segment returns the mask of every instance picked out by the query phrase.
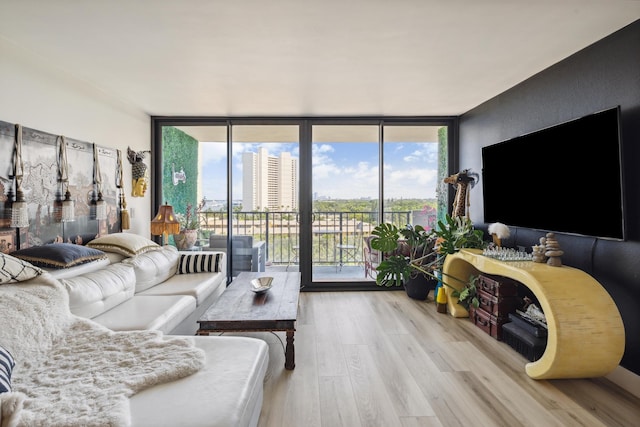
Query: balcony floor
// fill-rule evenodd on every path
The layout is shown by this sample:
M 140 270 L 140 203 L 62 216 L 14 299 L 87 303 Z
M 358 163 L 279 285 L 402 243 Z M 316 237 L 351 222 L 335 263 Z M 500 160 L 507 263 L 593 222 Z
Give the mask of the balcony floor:
M 313 266 L 313 271 L 312 273 L 314 280 L 329 281 L 352 281 L 356 280 L 367 281 L 373 281 L 369 278 L 365 278 L 364 267 L 360 266 L 343 266 L 340 268 L 334 265 L 322 265 L 320 266 Z M 283 265 L 266 265 L 266 272 L 282 272 L 286 271 L 293 272 L 298 271 L 299 266 L 296 263 L 289 266 Z

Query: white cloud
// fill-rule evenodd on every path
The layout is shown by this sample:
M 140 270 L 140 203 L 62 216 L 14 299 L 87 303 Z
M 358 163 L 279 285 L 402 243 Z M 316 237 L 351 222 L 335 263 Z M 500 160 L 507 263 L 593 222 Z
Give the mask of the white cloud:
M 201 144 L 200 157 L 201 165 L 205 166 L 210 163 L 226 162 L 226 154 L 227 147 L 226 143 L 203 142 Z
M 435 197 L 435 190 L 437 186 L 437 170 L 428 168 L 401 168 L 403 169 L 394 170 L 385 174 L 385 197 L 390 198 L 431 198 Z
M 316 155 L 317 153 L 321 153 L 334 152 L 335 150 L 333 146 L 329 144 L 313 144 L 312 146 L 313 154 Z

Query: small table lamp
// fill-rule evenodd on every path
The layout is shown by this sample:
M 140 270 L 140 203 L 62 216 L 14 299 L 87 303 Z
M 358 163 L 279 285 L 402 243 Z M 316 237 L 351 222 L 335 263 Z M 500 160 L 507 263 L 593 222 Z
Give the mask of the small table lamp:
M 180 232 L 180 223 L 175 217 L 172 206 L 166 203 L 160 206 L 157 214 L 151 222 L 151 235 L 163 235 L 163 245 L 168 245 L 168 234 L 176 234 Z

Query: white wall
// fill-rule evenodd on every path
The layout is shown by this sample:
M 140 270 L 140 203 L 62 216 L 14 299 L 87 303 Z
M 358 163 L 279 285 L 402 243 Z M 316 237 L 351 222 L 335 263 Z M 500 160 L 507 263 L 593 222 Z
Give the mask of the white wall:
M 110 96 L 106 93 L 74 78 L 72 74 L 62 71 L 66 64 L 57 64 L 45 63 L 38 58 L 22 51 L 0 37 L 0 120 L 47 132 L 122 150 L 123 160 L 125 194 L 128 208 L 132 214 L 130 232 L 150 237 L 150 190 L 143 198 L 131 196 L 131 167 L 126 158 L 127 146 L 137 151 L 150 149 L 150 118 L 146 113 Z M 12 155 L 9 153 L 0 153 L 0 155 Z M 144 160 L 149 164 L 149 159 Z

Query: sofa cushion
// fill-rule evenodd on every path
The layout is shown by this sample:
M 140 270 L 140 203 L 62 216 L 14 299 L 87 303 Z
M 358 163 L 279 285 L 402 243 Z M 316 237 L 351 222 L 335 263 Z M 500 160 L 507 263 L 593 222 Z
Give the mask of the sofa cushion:
M 61 283 L 65 286 L 69 294 L 69 304 L 72 314 L 88 318 L 92 318 L 112 308 L 133 297 L 135 289 L 135 273 L 132 266 L 120 263 L 105 266 L 100 270 L 69 278 L 60 279 Z
M 112 233 L 95 239 L 88 243 L 87 246 L 107 252 L 115 252 L 130 257 L 160 248 L 158 244 L 153 241 L 139 235 L 128 233 Z
M 121 261 L 127 264 L 133 266 L 136 277 L 136 292 L 140 292 L 145 290 L 165 281 L 176 274 L 177 265 L 179 256 L 178 252 L 174 246 L 163 246 L 156 250 L 150 251 Z
M 15 362 L 12 356 L 9 351 L 4 348 L 0 345 L 0 393 L 11 392 L 11 379 L 12 371 L 15 366 Z
M 169 383 L 163 384 L 141 391 L 130 398 L 132 425 L 140 427 L 173 426 L 233 426 L 244 427 L 257 425 L 263 400 L 263 384 L 269 361 L 268 346 L 264 341 L 253 338 L 228 336 L 213 337 L 199 336 L 192 338 L 196 346 L 204 350 L 206 355 L 205 367 L 193 375 Z
M 56 268 L 67 268 L 86 263 L 100 259 L 106 259 L 106 254 L 102 251 L 89 247 L 68 243 L 55 243 L 39 246 L 35 246 L 12 252 L 13 256 L 29 262 L 34 265 L 39 267 Z
M 222 271 L 221 263 L 224 257 L 223 254 L 218 252 L 219 253 L 184 253 L 180 254 L 180 258 L 178 264 L 177 274 L 183 274 L 207 272 L 218 272 Z
M 56 269 L 48 268 L 44 268 L 42 269 L 51 274 L 54 278 L 58 279 L 74 277 L 95 271 L 99 270 L 110 264 L 109 258 L 105 257 L 93 261 L 77 265 L 67 268 Z
M 128 258 L 129 257 L 122 254 L 113 252 L 105 252 L 110 263 L 113 264 L 123 261 L 123 260 Z
M 133 330 L 158 330 L 168 334 L 193 312 L 196 308 L 196 299 L 190 296 L 176 295 L 158 296 L 136 295 L 108 311 L 91 319 L 114 331 Z
M 216 292 L 219 296 L 226 287 L 226 276 L 221 273 L 193 273 L 187 274 L 175 275 L 164 282 L 159 284 L 144 291 L 136 295 L 188 295 L 195 298 L 198 306 L 212 294 Z
M 43 274 L 43 270 L 35 266 L 30 263 L 6 254 L 0 252 L 0 284 L 5 283 L 10 283 L 19 282 L 31 279 L 40 275 Z

